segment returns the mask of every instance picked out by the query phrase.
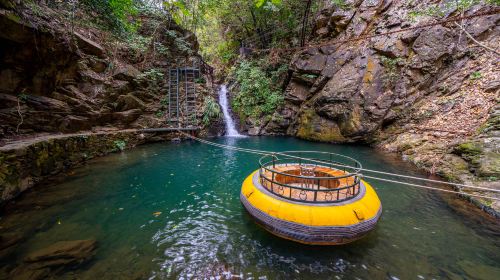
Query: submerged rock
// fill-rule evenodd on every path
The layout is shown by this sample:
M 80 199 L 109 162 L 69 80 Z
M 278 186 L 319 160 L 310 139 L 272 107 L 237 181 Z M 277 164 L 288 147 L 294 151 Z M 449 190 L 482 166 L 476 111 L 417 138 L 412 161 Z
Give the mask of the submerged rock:
M 17 234 L 4 234 L 0 235 L 0 260 L 7 258 L 15 249 L 20 242 L 23 241 L 24 237 L 22 234 L 15 233 Z
M 92 239 L 87 240 L 61 241 L 27 255 L 24 259 L 24 263 L 12 271 L 11 274 L 12 279 L 45 279 L 59 273 L 65 269 L 73 269 L 91 259 L 95 253 L 97 245 L 96 241 Z
M 33 263 L 40 267 L 50 267 L 54 266 L 78 264 L 90 259 L 93 255 L 97 244 L 96 240 L 91 239 L 87 240 L 61 241 L 27 255 L 24 260 L 27 263 Z

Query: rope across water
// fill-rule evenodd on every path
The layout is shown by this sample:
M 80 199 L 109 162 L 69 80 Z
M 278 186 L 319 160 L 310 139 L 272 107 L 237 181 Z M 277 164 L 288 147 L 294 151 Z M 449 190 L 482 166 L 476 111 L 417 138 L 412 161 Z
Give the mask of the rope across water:
M 193 136 L 182 131 L 177 131 L 181 134 L 198 142 L 225 149 L 254 154 L 272 156 L 276 157 L 281 156 L 299 160 L 304 160 L 323 164 L 327 164 L 339 167 L 353 169 L 353 167 L 351 166 L 318 160 L 295 156 L 285 153 L 260 150 L 244 148 L 216 143 Z M 496 193 L 500 193 L 500 190 L 491 188 L 481 187 L 465 184 L 455 183 L 429 179 L 406 175 L 387 172 L 363 168 L 357 168 L 358 170 L 370 173 L 374 173 L 408 179 L 453 186 L 475 190 L 479 190 L 488 191 Z M 500 200 L 500 198 L 491 196 L 476 194 L 472 194 L 459 191 L 450 190 L 411 183 L 388 179 L 365 175 L 360 175 L 361 177 L 404 185 L 450 193 L 467 196 L 487 199 L 496 200 Z

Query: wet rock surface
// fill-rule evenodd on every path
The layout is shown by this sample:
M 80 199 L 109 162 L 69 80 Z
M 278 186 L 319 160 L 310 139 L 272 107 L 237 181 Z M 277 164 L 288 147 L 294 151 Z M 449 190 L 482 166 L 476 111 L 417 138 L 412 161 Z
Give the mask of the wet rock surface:
M 97 247 L 97 242 L 94 240 L 76 240 L 74 241 L 63 241 L 57 242 L 49 246 L 28 254 L 24 259 L 24 263 L 19 266 L 10 273 L 10 277 L 13 279 L 45 279 L 53 277 L 65 270 L 78 268 L 78 266 L 90 260 L 94 254 Z

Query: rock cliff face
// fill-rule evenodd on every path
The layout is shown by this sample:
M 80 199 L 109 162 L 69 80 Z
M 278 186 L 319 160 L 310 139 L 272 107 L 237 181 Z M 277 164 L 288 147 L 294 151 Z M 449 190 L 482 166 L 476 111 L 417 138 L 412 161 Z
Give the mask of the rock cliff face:
M 177 133 L 159 135 L 138 132 L 133 128 L 146 128 L 165 127 L 168 102 L 168 68 L 199 62 L 198 44 L 194 35 L 162 17 L 151 15 L 141 15 L 141 28 L 129 39 L 116 36 L 104 28 L 89 27 L 89 21 L 95 20 L 88 10 L 76 10 L 76 22 L 68 22 L 63 1 L 34 1 L 0 0 L 0 206 L 51 176 L 64 171 L 89 159 L 152 141 L 169 140 L 181 136 Z M 196 110 L 200 113 L 204 97 L 213 92 L 203 83 L 196 83 Z M 184 85 L 180 82 L 179 86 L 182 101 Z M 43 4 L 48 2 L 56 3 L 54 8 Z
M 323 10 L 317 18 L 310 43 L 332 42 L 321 47 L 313 47 L 296 53 L 289 68 L 291 78 L 285 89 L 285 103 L 265 126 L 256 130 L 263 134 L 288 134 L 306 139 L 330 142 L 358 142 L 369 143 L 390 151 L 399 152 L 422 168 L 452 180 L 469 181 L 479 178 L 478 185 L 497 186 L 500 175 L 499 148 L 498 97 L 500 79 L 498 55 L 475 44 L 453 23 L 440 25 L 340 44 L 334 42 L 358 36 L 384 33 L 425 23 L 433 19 L 425 16 L 411 21 L 410 11 L 415 10 L 416 1 L 402 1 L 380 0 L 376 1 L 346 1 L 351 7 L 345 10 L 333 6 Z M 465 30 L 482 44 L 494 47 L 499 45 L 499 14 L 463 20 Z M 493 10 L 494 6 L 476 5 L 467 10 L 465 15 Z M 443 18 L 459 15 L 455 10 Z M 418 5 L 427 4 L 433 1 L 419 1 Z M 500 209 L 500 205 L 493 204 L 494 208 Z
M 118 128 L 139 128 L 164 126 L 166 105 L 165 97 L 167 92 L 167 69 L 179 61 L 191 62 L 198 59 L 196 39 L 193 34 L 166 20 L 152 16 L 143 16 L 137 39 L 131 38 L 129 42 L 101 29 L 86 26 L 81 22 L 93 20 L 83 11 L 78 11 L 74 25 L 61 16 L 63 12 L 36 2 L 11 0 L 0 2 L 0 139 L 12 136 L 29 135 L 43 133 L 65 133 L 92 130 L 98 130 L 104 126 Z M 203 84 L 197 84 L 198 93 L 206 93 L 207 89 Z M 141 42 L 145 38 L 154 38 L 154 47 L 149 43 Z

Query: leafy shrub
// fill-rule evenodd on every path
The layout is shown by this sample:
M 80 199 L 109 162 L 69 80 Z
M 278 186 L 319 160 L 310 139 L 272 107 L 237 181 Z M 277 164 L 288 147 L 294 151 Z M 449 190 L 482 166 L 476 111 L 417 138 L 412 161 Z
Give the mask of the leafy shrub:
M 140 55 L 145 53 L 148 49 L 148 45 L 149 46 L 151 42 L 151 38 L 149 37 L 145 37 L 141 35 L 134 33 L 130 33 L 126 38 L 127 44 L 131 49 L 136 57 Z
M 182 38 L 176 38 L 174 41 L 176 48 L 182 52 L 190 54 L 194 53 L 193 52 L 191 44 L 187 42 Z
M 239 93 L 233 98 L 232 103 L 233 109 L 239 112 L 242 117 L 252 117 L 257 118 L 263 115 L 270 115 L 283 103 L 284 98 L 280 90 L 275 87 L 276 83 L 273 83 L 273 77 L 276 77 L 278 71 L 274 71 L 270 75 L 263 70 L 255 63 L 248 61 L 243 61 L 238 66 L 235 72 L 236 81 L 239 83 Z
M 147 70 L 137 76 L 138 79 L 144 79 L 153 81 L 157 82 L 164 77 L 164 76 L 163 72 L 160 69 L 154 68 Z
M 114 143 L 115 150 L 119 150 L 122 151 L 124 150 L 126 146 L 126 142 L 123 140 L 115 140 Z
M 477 80 L 482 78 L 482 73 L 478 71 L 474 71 L 476 72 L 471 73 L 470 78 L 472 80 Z
M 307 79 L 315 79 L 319 76 L 312 74 L 305 74 L 301 75 L 301 76 Z
M 398 64 L 403 60 L 400 58 L 391 58 L 383 56 L 382 55 L 381 60 L 381 61 L 385 69 L 385 73 L 383 77 L 384 80 L 386 84 L 386 86 L 388 86 L 396 82 L 396 81 L 400 76 Z
M 155 114 L 156 117 L 161 118 L 164 116 L 165 112 L 161 110 L 158 110 Z
M 169 100 L 168 97 L 164 97 L 160 102 L 161 105 L 164 106 L 168 105 L 169 104 Z
M 350 8 L 350 5 L 345 2 L 345 0 L 332 0 L 333 5 L 341 9 L 345 10 Z
M 192 54 L 192 47 L 190 43 L 186 42 L 184 38 L 179 37 L 177 33 L 173 30 L 167 30 L 166 33 L 167 36 L 174 40 L 174 45 L 175 43 L 176 48 L 182 52 L 189 53 L 187 54 Z
M 211 96 L 207 96 L 204 100 L 203 111 L 203 117 L 202 121 L 205 126 L 209 125 L 212 120 L 220 119 L 221 115 L 221 110 L 219 105 L 215 99 Z
M 81 0 L 80 3 L 89 10 L 96 13 L 99 17 L 99 19 L 106 23 L 110 29 L 123 33 L 137 30 L 138 22 L 129 21 L 129 17 L 132 16 L 137 15 L 138 11 L 136 1 L 132 0 Z
M 195 83 L 200 84 L 205 84 L 206 82 L 205 78 L 203 77 L 198 77 L 200 78 L 196 78 L 194 81 Z
M 165 55 L 165 56 L 170 54 L 170 52 L 167 47 L 163 45 L 163 44 L 159 42 L 156 42 L 154 43 L 156 51 L 161 55 Z

